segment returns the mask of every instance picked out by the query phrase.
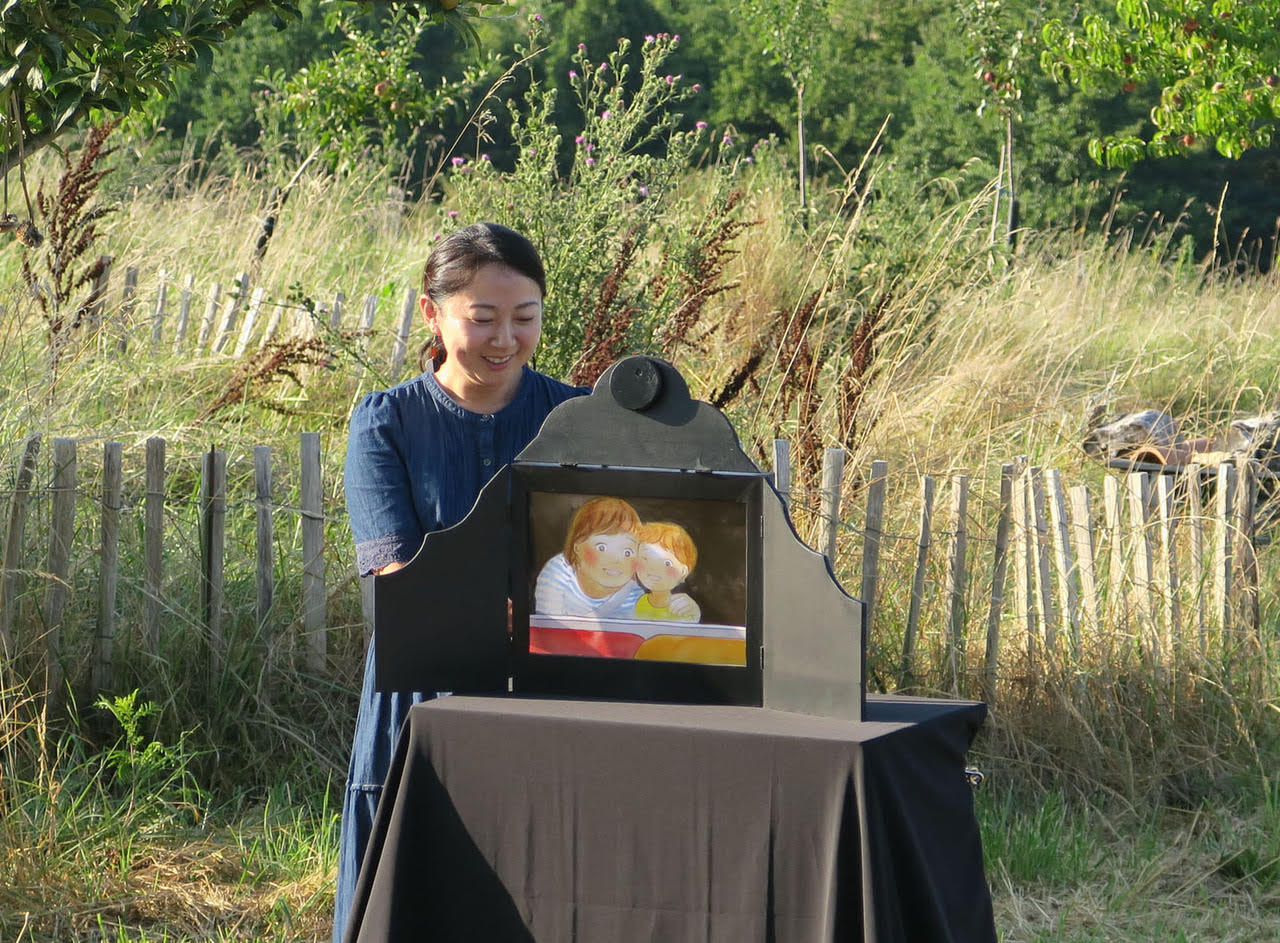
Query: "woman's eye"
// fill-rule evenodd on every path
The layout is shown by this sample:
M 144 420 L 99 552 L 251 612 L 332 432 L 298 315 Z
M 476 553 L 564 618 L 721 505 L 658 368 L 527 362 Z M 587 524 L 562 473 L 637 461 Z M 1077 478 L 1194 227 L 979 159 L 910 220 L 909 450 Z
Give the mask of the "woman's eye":
M 673 564 L 671 561 L 664 561 L 664 566 L 668 568 L 672 568 Z
M 629 558 L 633 555 L 632 551 L 628 549 L 627 549 L 625 550 L 624 551 L 624 557 Z
M 605 543 L 599 543 L 595 546 L 598 552 L 603 552 L 607 549 Z

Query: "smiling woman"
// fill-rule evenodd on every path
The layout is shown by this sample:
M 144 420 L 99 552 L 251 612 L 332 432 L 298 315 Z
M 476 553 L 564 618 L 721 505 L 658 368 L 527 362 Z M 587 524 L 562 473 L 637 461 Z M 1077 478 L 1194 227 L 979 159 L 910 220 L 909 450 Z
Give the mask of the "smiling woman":
M 473 412 L 494 413 L 510 403 L 519 387 L 523 369 L 536 347 L 541 333 L 542 288 L 538 281 L 504 264 L 495 262 L 479 267 L 466 287 L 435 302 L 428 293 L 421 297 L 420 306 L 427 323 L 438 341 L 436 380 L 445 391 L 463 407 Z
M 370 394 L 352 414 L 345 472 L 346 497 L 358 568 L 368 590 L 375 576 L 401 567 L 418 552 L 427 533 L 457 524 L 472 507 L 482 487 L 534 437 L 548 413 L 562 401 L 586 392 L 535 372 L 528 365 L 540 336 L 545 277 L 541 260 L 529 240 L 506 227 L 484 222 L 457 230 L 441 241 L 426 262 L 420 308 L 435 337 L 427 349 L 432 363 L 421 375 L 388 390 Z M 378 692 L 373 689 L 376 630 L 368 650 L 344 804 L 333 939 L 340 940 L 347 921 L 354 885 L 399 729 L 411 705 L 434 695 L 430 692 Z

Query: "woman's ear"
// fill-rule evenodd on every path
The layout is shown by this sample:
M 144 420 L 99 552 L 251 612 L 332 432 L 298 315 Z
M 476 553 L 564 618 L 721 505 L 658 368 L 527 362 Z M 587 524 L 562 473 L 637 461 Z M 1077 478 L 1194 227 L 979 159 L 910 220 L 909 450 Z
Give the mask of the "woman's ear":
M 439 316 L 439 309 L 426 293 L 420 295 L 418 304 L 419 308 L 428 328 L 432 334 L 438 335 L 439 333 L 437 321 Z

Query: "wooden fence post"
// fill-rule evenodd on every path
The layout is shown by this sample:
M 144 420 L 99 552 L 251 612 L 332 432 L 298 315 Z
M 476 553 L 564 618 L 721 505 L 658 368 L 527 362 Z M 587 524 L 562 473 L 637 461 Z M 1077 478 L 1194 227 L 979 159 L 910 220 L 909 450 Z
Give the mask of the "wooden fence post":
M 205 313 L 200 325 L 196 341 L 196 353 L 199 354 L 205 351 L 210 341 L 214 329 L 217 312 L 221 302 L 222 288 L 221 283 L 215 282 L 212 286 L 210 295 L 207 302 Z
M 1184 484 L 1187 496 L 1190 566 L 1190 573 L 1194 583 L 1195 625 L 1199 656 L 1207 657 L 1208 647 L 1208 620 L 1207 615 L 1208 597 L 1205 591 L 1204 520 L 1203 496 L 1201 490 L 1202 468 L 1193 464 L 1184 471 Z
M 366 370 L 366 360 L 368 352 L 369 340 L 367 335 L 371 332 L 376 315 L 378 298 L 373 294 L 366 294 L 362 314 L 359 324 L 358 355 L 359 362 L 356 368 L 356 378 L 359 379 L 363 377 Z
M 919 533 L 915 566 L 912 583 L 908 619 L 904 634 L 902 659 L 899 678 L 900 687 L 907 688 L 913 683 L 915 643 L 923 600 L 928 553 L 930 544 L 935 482 L 931 476 L 926 475 L 921 477 L 921 503 Z
M 824 454 L 821 475 L 821 505 L 818 548 L 826 555 L 834 573 L 836 562 L 837 545 L 840 521 L 839 512 L 841 493 L 841 486 L 846 456 L 844 450 L 839 448 L 829 448 L 824 450 Z
M 265 289 L 262 285 L 254 289 L 251 300 L 241 327 L 236 345 L 233 352 L 234 357 L 239 358 L 243 356 L 249 345 L 258 318 L 265 294 Z
M 964 475 L 956 475 L 952 477 L 951 504 L 951 516 L 952 526 L 945 594 L 948 610 L 948 656 L 953 694 L 959 695 L 962 689 L 961 680 L 964 670 L 965 638 L 964 629 L 966 610 L 965 604 L 966 582 L 967 528 L 967 509 L 969 478 Z
M 1070 488 L 1072 534 L 1080 579 L 1081 606 L 1080 625 L 1082 631 L 1086 630 L 1091 637 L 1096 635 L 1102 627 L 1102 612 L 1098 589 L 1096 558 L 1096 544 L 1092 523 L 1089 488 L 1085 484 Z
M 221 677 L 225 666 L 225 642 L 222 625 L 226 497 L 226 454 L 212 447 L 202 458 L 201 489 L 200 505 L 202 549 L 201 610 L 209 641 L 210 651 L 210 684 L 216 684 Z
M 774 485 L 786 509 L 790 512 L 791 502 L 792 472 L 791 465 L 790 444 L 788 440 L 782 439 L 774 439 L 772 449 Z
M 222 321 L 212 340 L 210 352 L 214 354 L 222 353 L 234 329 L 239 312 L 244 303 L 248 293 L 249 279 L 249 274 L 243 271 L 238 273 L 229 291 Z
M 879 560 L 882 539 L 888 465 L 886 461 L 874 460 L 871 467 L 871 475 L 867 490 L 867 500 L 863 547 L 861 597 L 864 604 L 864 631 L 867 638 L 871 638 L 878 598 Z
M 402 307 L 400 320 L 394 338 L 389 364 L 390 377 L 393 381 L 398 380 L 403 369 L 407 353 L 407 345 L 418 304 L 418 290 L 411 286 L 406 293 Z
M 1046 650 L 1051 654 L 1056 651 L 1056 639 L 1059 622 L 1059 614 L 1053 598 L 1051 565 L 1049 555 L 1049 544 L 1048 521 L 1043 469 L 1037 465 L 1030 468 L 1028 505 L 1032 542 L 1031 552 L 1034 557 L 1035 593 Z
M 302 585 L 303 599 L 303 628 L 306 644 L 308 670 L 318 675 L 324 671 L 327 645 L 326 630 L 325 567 L 323 537 L 324 520 L 323 516 L 320 437 L 318 433 L 301 433 L 301 471 L 300 475 L 303 557 Z
M 38 459 L 41 441 L 37 433 L 26 439 L 10 504 L 3 551 L 3 573 L 0 582 L 0 655 L 7 664 L 17 653 L 13 632 L 18 606 L 19 577 L 22 566 L 22 550 L 32 482 Z
M 174 332 L 174 351 L 179 352 L 185 342 L 190 323 L 190 312 L 194 291 L 195 276 L 192 272 L 185 276 L 181 293 L 178 317 Z
M 339 289 L 335 294 L 331 309 L 331 313 L 328 325 L 331 331 L 335 332 L 340 330 L 344 314 L 345 304 L 345 293 Z
M 1149 476 L 1142 472 L 1132 472 L 1126 478 L 1132 536 L 1134 585 L 1142 623 L 1150 635 L 1151 654 L 1157 666 L 1161 661 L 1154 594 L 1155 580 L 1152 547 L 1152 532 L 1150 514 L 1151 504 L 1150 500 L 1151 484 Z
M 138 278 L 138 270 L 136 266 L 130 266 L 126 268 L 125 281 L 122 289 L 121 304 L 116 321 L 118 337 L 116 343 L 117 352 L 124 353 L 127 349 L 129 336 L 132 328 L 133 315 L 136 305 L 136 294 Z
M 98 331 L 101 327 L 106 297 L 113 261 L 112 255 L 99 255 L 96 267 L 97 271 L 93 278 L 91 291 L 85 302 L 85 308 L 88 312 L 87 316 L 88 326 L 91 332 Z
M 1258 483 L 1253 467 L 1247 457 L 1239 457 L 1237 461 L 1237 498 L 1234 509 L 1237 537 L 1239 577 L 1237 592 L 1239 620 L 1257 645 L 1261 646 L 1259 603 L 1258 594 L 1258 565 L 1255 545 L 1254 518 L 1257 499 Z
M 151 437 L 146 440 L 146 479 L 144 541 L 145 548 L 143 646 L 148 655 L 155 657 L 159 655 L 162 620 L 164 519 L 166 442 L 159 437 Z
M 1175 661 L 1175 654 L 1181 646 L 1181 618 L 1179 576 L 1177 564 L 1176 531 L 1176 521 L 1174 503 L 1174 478 L 1170 475 L 1158 474 L 1156 478 L 1158 535 L 1160 547 L 1160 563 L 1159 576 L 1162 599 L 1162 620 L 1164 629 L 1163 650 L 1169 654 L 1171 663 Z
M 984 684 L 983 695 L 988 704 L 995 704 L 1000 636 L 1000 623 L 1006 584 L 1010 533 L 1013 516 L 1015 465 L 1009 462 L 1001 467 L 999 508 L 994 549 L 992 579 L 987 622 L 986 645 L 984 661 Z
M 272 651 L 272 639 L 267 627 L 274 600 L 274 552 L 271 451 L 270 446 L 254 446 L 256 528 L 256 551 L 257 623 L 268 653 Z
M 115 668 L 114 660 L 115 614 L 118 579 L 119 521 L 122 498 L 122 443 L 109 441 L 104 447 L 102 495 L 101 536 L 97 638 L 97 651 L 93 674 L 94 694 L 108 691 L 114 686 Z
M 50 538 L 47 566 L 49 576 L 45 591 L 44 618 L 46 629 L 44 650 L 50 709 L 55 712 L 61 707 L 64 681 L 62 666 L 61 633 L 70 583 L 70 562 L 73 537 L 77 483 L 77 445 L 75 439 L 57 438 L 54 442 L 54 460 Z
M 166 269 L 160 268 L 157 275 L 158 280 L 156 300 L 152 318 L 151 333 L 151 345 L 153 349 L 158 348 L 162 340 L 162 334 L 168 287 Z
M 1081 645 L 1077 567 L 1070 541 L 1070 521 L 1060 474 L 1056 468 L 1045 471 L 1045 477 L 1054 561 L 1058 579 L 1059 601 L 1062 625 L 1068 630 L 1072 661 L 1078 663 Z
M 1116 475 L 1108 474 L 1104 479 L 1104 515 L 1108 544 L 1108 578 L 1109 588 L 1108 601 L 1113 611 L 1115 624 L 1123 628 L 1128 626 L 1127 609 L 1125 604 L 1124 577 L 1127 569 L 1123 535 L 1123 507 L 1120 491 L 1120 481 Z
M 1231 595 L 1234 557 L 1231 512 L 1235 501 L 1236 471 L 1232 464 L 1224 462 L 1219 465 L 1217 471 L 1215 556 L 1213 581 L 1215 618 L 1220 631 L 1224 657 L 1229 654 L 1229 635 L 1232 625 Z
M 1012 499 L 1015 576 L 1015 603 L 1020 627 L 1025 632 L 1026 650 L 1029 657 L 1035 658 L 1037 654 L 1038 623 L 1033 590 L 1034 557 L 1032 553 L 1032 527 L 1029 523 L 1028 510 L 1029 469 L 1024 466 L 1023 459 L 1015 463 L 1015 476 Z

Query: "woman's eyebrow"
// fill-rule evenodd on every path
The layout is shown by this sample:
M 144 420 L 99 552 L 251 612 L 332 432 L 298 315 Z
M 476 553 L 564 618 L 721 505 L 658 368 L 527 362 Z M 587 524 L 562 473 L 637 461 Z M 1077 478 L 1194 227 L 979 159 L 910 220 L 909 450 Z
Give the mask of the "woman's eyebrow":
M 498 309 L 500 305 L 490 302 L 477 301 L 470 303 L 469 308 L 473 310 L 477 309 L 494 310 Z M 515 305 L 517 309 L 521 309 L 531 307 L 541 307 L 542 300 L 531 299 Z

